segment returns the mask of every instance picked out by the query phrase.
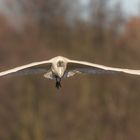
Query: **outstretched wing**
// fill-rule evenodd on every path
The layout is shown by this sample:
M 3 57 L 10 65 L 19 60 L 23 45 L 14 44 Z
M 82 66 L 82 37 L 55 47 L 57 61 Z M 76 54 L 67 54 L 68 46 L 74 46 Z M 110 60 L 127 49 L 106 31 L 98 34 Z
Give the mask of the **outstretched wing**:
M 0 72 L 0 76 L 9 75 L 9 74 L 14 75 L 26 75 L 31 74 L 44 73 L 48 71 L 50 69 L 51 65 L 51 61 L 49 61 L 51 60 L 47 61 L 36 62 L 29 64 L 14 68 L 15 69 L 11 69 L 6 71 Z
M 69 60 L 69 63 L 68 61 L 67 67 L 68 71 L 72 71 L 76 73 L 80 72 L 83 73 L 95 74 L 106 73 L 115 73 L 117 72 L 131 74 L 136 75 L 140 75 L 140 70 L 125 69 L 119 68 L 115 68 L 102 65 L 100 65 L 92 63 L 81 61 Z

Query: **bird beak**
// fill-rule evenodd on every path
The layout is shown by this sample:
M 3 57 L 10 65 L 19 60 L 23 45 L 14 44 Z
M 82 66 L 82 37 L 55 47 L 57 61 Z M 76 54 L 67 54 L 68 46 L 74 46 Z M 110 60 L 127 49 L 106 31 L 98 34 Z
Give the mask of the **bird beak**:
M 62 75 L 63 77 L 64 71 L 62 68 L 59 68 L 58 71 L 58 75 L 61 79 Z

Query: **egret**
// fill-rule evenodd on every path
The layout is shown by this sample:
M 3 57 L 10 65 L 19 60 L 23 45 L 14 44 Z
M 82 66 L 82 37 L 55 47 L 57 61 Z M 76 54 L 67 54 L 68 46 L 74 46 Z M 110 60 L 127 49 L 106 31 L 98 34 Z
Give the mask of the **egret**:
M 21 66 L 8 70 L 1 72 L 0 71 L 0 76 L 9 75 L 19 75 L 17 74 L 24 75 L 42 73 L 44 76 L 46 78 L 55 80 L 56 84 L 56 88 L 59 89 L 61 86 L 61 79 L 66 78 L 73 76 L 78 73 L 96 74 L 101 73 L 117 73 L 115 72 L 131 74 L 136 75 L 140 75 L 140 70 L 128 69 L 117 68 L 111 67 L 106 66 L 92 63 L 89 62 L 72 60 L 65 57 L 59 56 L 58 56 L 51 59 L 45 61 L 35 62 L 25 65 Z

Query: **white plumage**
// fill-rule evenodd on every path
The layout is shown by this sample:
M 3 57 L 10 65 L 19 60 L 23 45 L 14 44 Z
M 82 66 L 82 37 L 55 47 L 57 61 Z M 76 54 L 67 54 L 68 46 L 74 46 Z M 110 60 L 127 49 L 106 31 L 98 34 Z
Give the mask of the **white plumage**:
M 9 75 L 15 74 L 15 75 L 19 74 L 23 75 L 26 74 L 30 74 L 43 73 L 46 78 L 52 79 L 56 80 L 56 86 L 57 88 L 61 87 L 61 85 L 60 83 L 62 78 L 66 78 L 72 76 L 77 73 L 87 73 L 91 74 L 102 73 L 115 73 L 117 72 L 131 74 L 136 75 L 140 75 L 140 70 L 125 69 L 119 68 L 115 68 L 102 65 L 81 61 L 71 60 L 67 58 L 60 56 L 58 56 L 46 61 L 36 62 L 11 69 L 6 71 L 0 72 L 0 76 Z

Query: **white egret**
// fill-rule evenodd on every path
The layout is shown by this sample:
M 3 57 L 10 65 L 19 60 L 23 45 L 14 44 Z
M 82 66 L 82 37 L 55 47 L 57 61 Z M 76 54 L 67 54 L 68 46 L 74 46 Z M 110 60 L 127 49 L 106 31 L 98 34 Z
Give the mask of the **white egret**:
M 140 70 L 127 69 L 108 67 L 109 66 L 100 65 L 83 61 L 81 61 L 71 60 L 65 57 L 59 56 L 58 56 L 46 61 L 36 62 L 11 69 L 6 71 L 0 72 L 0 76 L 9 75 L 9 74 L 14 75 L 19 74 L 23 75 L 30 74 L 43 73 L 45 78 L 47 78 L 52 79 L 56 81 L 56 88 L 58 88 L 58 90 L 61 86 L 61 80 L 62 78 L 66 78 L 74 75 L 77 73 L 87 73 L 91 74 L 104 73 L 116 73 L 114 72 L 126 73 L 136 75 L 140 75 Z

